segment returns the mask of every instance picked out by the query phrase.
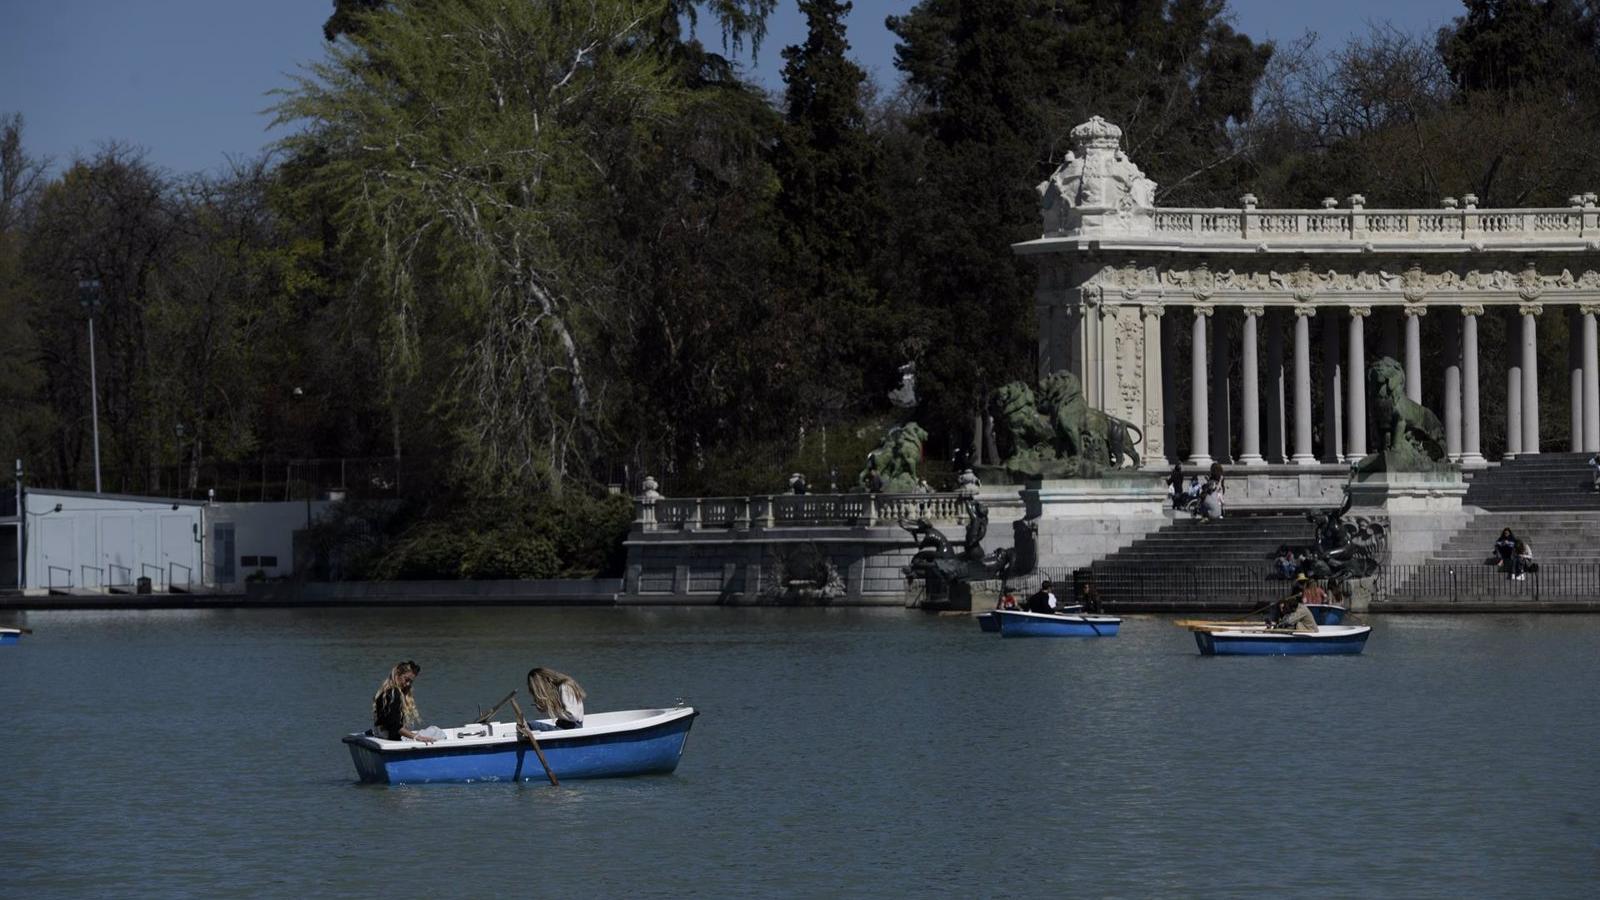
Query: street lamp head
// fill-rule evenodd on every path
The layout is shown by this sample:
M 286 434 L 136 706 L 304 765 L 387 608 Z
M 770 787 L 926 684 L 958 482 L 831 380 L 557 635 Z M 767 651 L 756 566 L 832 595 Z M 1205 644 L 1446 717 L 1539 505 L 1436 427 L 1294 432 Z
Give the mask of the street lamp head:
M 78 293 L 80 305 L 87 309 L 92 310 L 100 306 L 102 291 L 102 287 L 99 279 L 89 278 L 79 279 L 78 286 Z

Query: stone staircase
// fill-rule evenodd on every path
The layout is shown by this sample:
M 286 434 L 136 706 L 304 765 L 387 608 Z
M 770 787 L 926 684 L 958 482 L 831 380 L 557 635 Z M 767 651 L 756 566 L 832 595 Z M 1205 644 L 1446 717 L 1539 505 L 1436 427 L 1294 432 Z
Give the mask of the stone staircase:
M 1476 516 L 1470 524 L 1429 557 L 1429 564 L 1480 565 L 1493 554 L 1493 545 L 1503 528 L 1509 527 L 1517 536 L 1526 540 L 1540 563 L 1600 565 L 1600 506 L 1592 511 L 1510 511 L 1506 510 L 1486 511 Z
M 1592 488 L 1592 476 L 1586 461 L 1590 453 L 1542 453 L 1537 455 L 1518 457 L 1489 468 L 1466 473 L 1469 488 L 1463 504 L 1489 510 L 1600 511 L 1600 494 Z
M 1312 543 L 1312 527 L 1303 514 L 1261 513 L 1236 513 L 1211 523 L 1186 518 L 1175 521 L 1094 563 L 1090 571 L 1103 603 L 1111 610 L 1236 610 L 1261 606 L 1288 593 L 1283 581 L 1271 577 L 1271 557 L 1280 545 L 1303 546 Z

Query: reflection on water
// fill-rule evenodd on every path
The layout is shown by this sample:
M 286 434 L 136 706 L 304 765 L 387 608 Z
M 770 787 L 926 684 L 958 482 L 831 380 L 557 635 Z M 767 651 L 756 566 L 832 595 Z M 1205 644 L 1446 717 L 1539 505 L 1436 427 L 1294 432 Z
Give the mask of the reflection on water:
M 979 632 L 969 620 L 889 610 L 662 609 L 268 610 L 31 613 L 24 644 L 0 649 L 0 685 L 11 726 L 0 763 L 0 894 L 369 895 L 379 884 L 448 897 L 518 877 L 536 895 L 733 894 L 1192 896 L 1587 896 L 1600 862 L 1600 701 L 1600 616 L 1469 616 L 1381 618 L 1364 656 L 1291 659 L 1200 658 L 1189 634 L 1160 617 L 1130 616 L 1118 638 L 1009 640 Z M 406 657 L 423 663 L 417 701 L 429 723 L 462 724 L 507 693 L 535 663 L 571 672 L 586 685 L 591 710 L 690 702 L 702 710 L 676 774 L 623 780 L 515 785 L 358 786 L 341 734 L 365 727 L 372 693 L 392 662 Z

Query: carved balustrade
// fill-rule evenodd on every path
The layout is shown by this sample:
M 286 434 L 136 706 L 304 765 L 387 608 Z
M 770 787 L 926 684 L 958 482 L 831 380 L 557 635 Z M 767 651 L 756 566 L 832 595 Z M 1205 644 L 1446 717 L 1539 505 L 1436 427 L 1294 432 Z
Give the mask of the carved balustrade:
M 893 524 L 900 519 L 924 518 L 935 523 L 964 524 L 970 513 L 973 498 L 969 494 L 949 493 L 879 494 L 785 494 L 739 497 L 637 499 L 635 524 L 645 530 L 740 530 L 752 527 L 867 527 Z

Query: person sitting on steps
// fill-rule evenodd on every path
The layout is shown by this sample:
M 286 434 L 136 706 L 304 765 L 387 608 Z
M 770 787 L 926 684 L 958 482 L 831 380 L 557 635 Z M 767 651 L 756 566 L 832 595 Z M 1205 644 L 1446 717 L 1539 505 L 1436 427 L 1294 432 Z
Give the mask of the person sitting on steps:
M 1515 544 L 1514 580 L 1525 580 L 1527 573 L 1536 570 L 1531 547 L 1525 539 L 1518 539 Z

